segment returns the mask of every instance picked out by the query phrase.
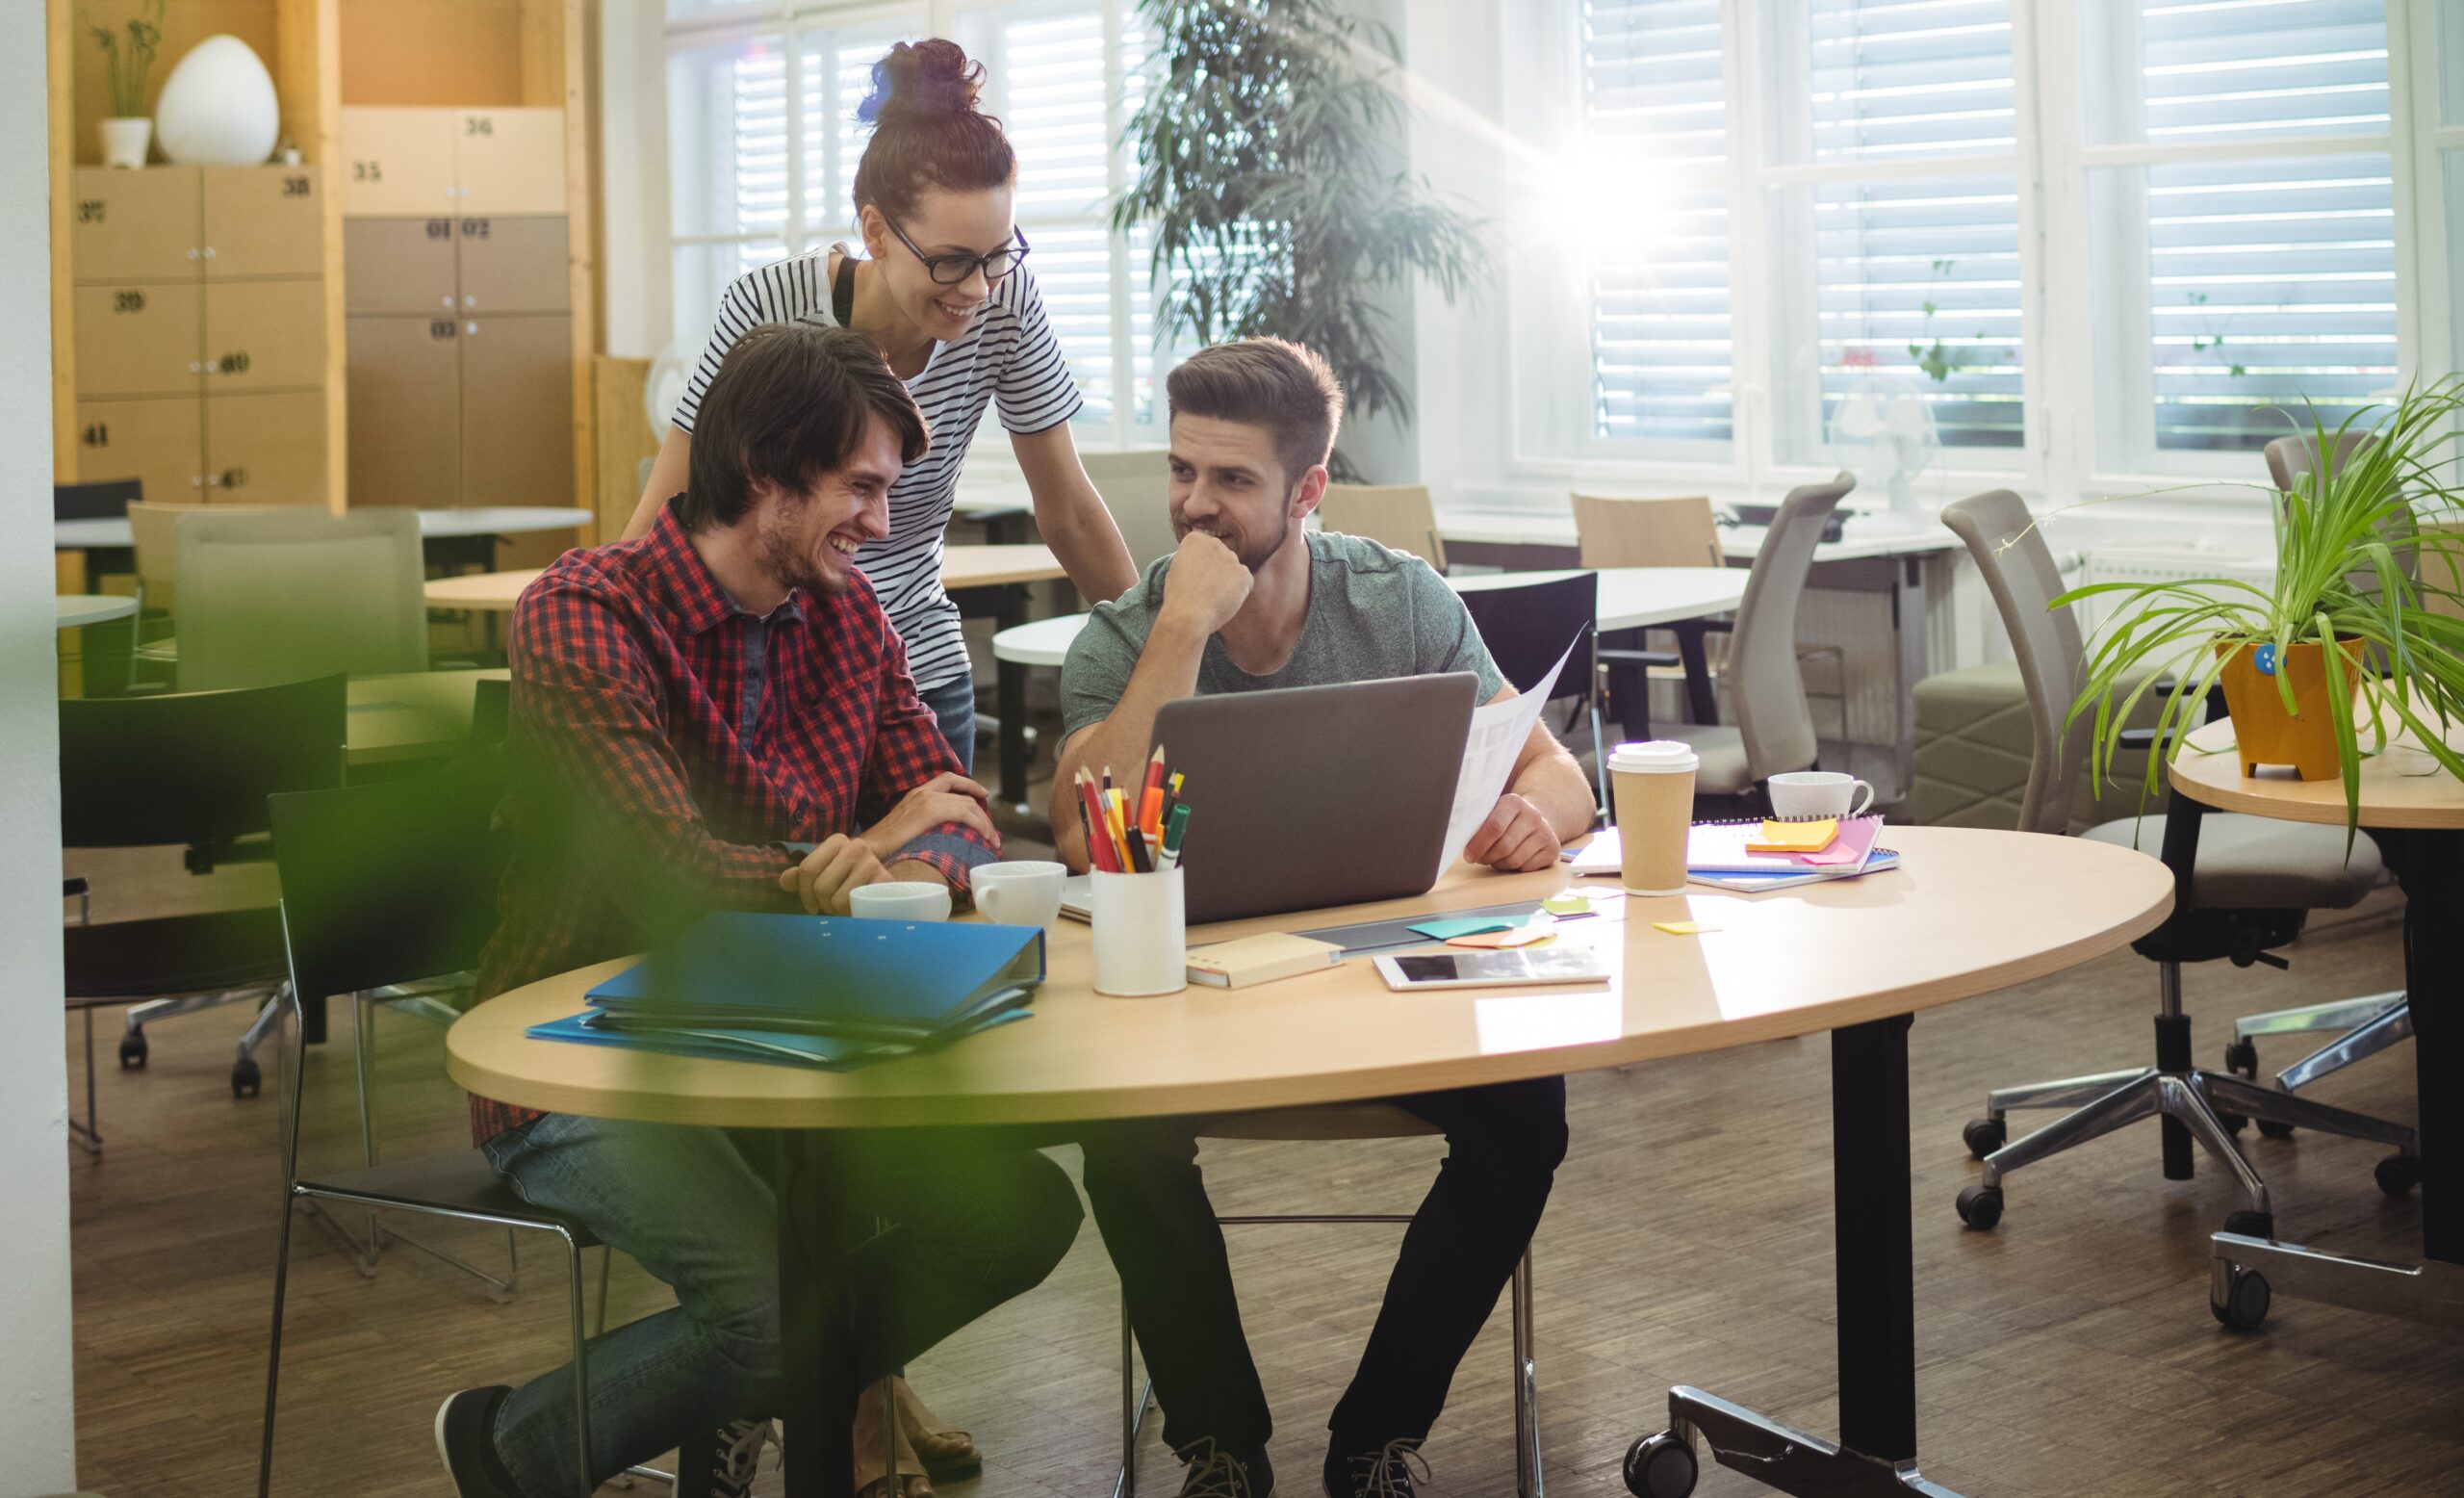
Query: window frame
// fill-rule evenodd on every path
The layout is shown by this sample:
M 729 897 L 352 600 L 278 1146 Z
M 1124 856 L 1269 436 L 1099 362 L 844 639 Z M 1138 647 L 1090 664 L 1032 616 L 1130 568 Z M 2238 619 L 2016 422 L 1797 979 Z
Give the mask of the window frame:
M 660 81 L 658 137 L 670 141 L 665 81 L 674 59 L 681 54 L 761 39 L 776 39 L 784 51 L 788 154 L 788 217 L 779 232 L 679 233 L 673 191 L 663 192 L 645 224 L 646 252 L 671 280 L 671 306 L 699 296 L 675 283 L 680 248 L 781 244 L 790 257 L 839 241 L 847 227 L 816 220 L 807 201 L 808 142 L 803 99 L 805 64 L 812 34 L 836 28 L 911 19 L 921 35 L 968 38 L 1012 17 L 1082 13 L 1091 4 L 1099 10 L 1104 42 L 1108 196 L 1117 196 L 1136 170 L 1121 143 L 1126 119 L 1119 42 L 1136 0 L 742 0 L 718 4 L 681 19 L 667 19 L 663 0 L 646 0 L 658 7 L 655 68 Z M 1127 232 L 1110 227 L 1108 205 L 1094 217 L 1056 221 L 1059 228 L 1085 229 L 1102 223 L 1108 247 L 1113 398 L 1110 421 L 1075 419 L 1070 424 L 1074 444 L 1084 451 L 1117 451 L 1157 445 L 1163 434 L 1151 403 L 1147 421 L 1138 420 L 1134 251 Z M 1001 69 L 993 67 L 987 106 L 999 115 L 1009 93 Z M 676 355 L 690 363 L 702 350 L 682 347 L 670 313 L 667 339 Z M 1159 388 L 1163 365 L 1160 349 L 1147 350 Z M 1006 444 L 983 455 L 1008 462 Z M 1038 225 L 1020 220 L 1032 243 Z

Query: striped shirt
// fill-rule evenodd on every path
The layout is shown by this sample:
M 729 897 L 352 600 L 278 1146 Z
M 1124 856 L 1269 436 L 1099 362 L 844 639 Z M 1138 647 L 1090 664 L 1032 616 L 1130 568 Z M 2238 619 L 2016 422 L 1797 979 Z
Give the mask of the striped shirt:
M 888 491 L 889 535 L 861 549 L 856 558 L 905 643 L 914 684 L 925 692 L 967 677 L 969 670 L 958 609 L 941 587 L 942 543 L 966 451 L 988 402 L 995 403 L 1002 426 L 1016 435 L 1040 432 L 1071 418 L 1083 402 L 1049 324 L 1033 274 L 1022 267 L 993 285 L 991 297 L 964 336 L 936 346 L 924 370 L 906 383 L 926 420 L 933 446 Z M 732 281 L 721 298 L 712 336 L 672 420 L 689 434 L 704 393 L 735 339 L 760 322 L 799 322 L 833 327 L 830 254 L 846 252 L 844 245 L 814 250 L 748 272 Z

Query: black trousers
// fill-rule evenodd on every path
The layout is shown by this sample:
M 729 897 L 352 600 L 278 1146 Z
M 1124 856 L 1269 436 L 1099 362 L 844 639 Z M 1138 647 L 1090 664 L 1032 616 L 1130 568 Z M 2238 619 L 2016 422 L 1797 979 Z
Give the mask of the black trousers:
M 1408 1227 L 1376 1321 L 1353 1379 L 1328 1423 L 1343 1447 L 1372 1449 L 1395 1437 L 1425 1438 L 1442 1409 L 1453 1374 L 1493 1309 L 1536 1227 L 1568 1142 L 1563 1080 L 1555 1077 L 1389 1099 L 1443 1130 L 1449 1154 Z M 1165 1440 L 1177 1451 L 1207 1437 L 1233 1451 L 1263 1450 L 1272 1430 L 1267 1401 L 1245 1341 L 1222 1235 L 1196 1162 L 1198 1119 L 1091 1125 L 1082 1132 L 1087 1195 L 1123 1286 L 1133 1326 L 1166 1414 Z

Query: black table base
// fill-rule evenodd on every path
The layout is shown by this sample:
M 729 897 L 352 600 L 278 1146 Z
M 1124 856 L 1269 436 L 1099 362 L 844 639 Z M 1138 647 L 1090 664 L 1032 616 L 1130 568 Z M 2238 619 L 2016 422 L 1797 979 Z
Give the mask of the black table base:
M 1895 1017 L 1832 1031 L 1836 1322 L 1841 1440 L 1834 1443 L 1687 1385 L 1669 1391 L 1670 1429 L 1637 1441 L 1626 1458 L 1626 1485 L 1641 1498 L 1686 1498 L 1698 1476 L 1697 1440 L 1721 1463 L 1777 1491 L 1811 1498 L 1919 1494 L 1932 1498 L 1959 1498 L 1954 1492 L 1920 1477 L 1916 1462 L 1914 1305 L 1907 1017 Z

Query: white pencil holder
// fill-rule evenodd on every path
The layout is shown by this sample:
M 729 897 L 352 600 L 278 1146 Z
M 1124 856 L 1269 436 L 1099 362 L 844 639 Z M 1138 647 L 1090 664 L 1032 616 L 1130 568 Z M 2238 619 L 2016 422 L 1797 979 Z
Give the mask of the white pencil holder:
M 1182 872 L 1178 867 L 1156 873 L 1112 873 L 1099 870 L 1091 874 L 1091 919 L 1094 955 L 1094 987 L 1098 993 L 1116 996 L 1153 996 L 1179 992 L 1186 987 L 1186 925 Z

